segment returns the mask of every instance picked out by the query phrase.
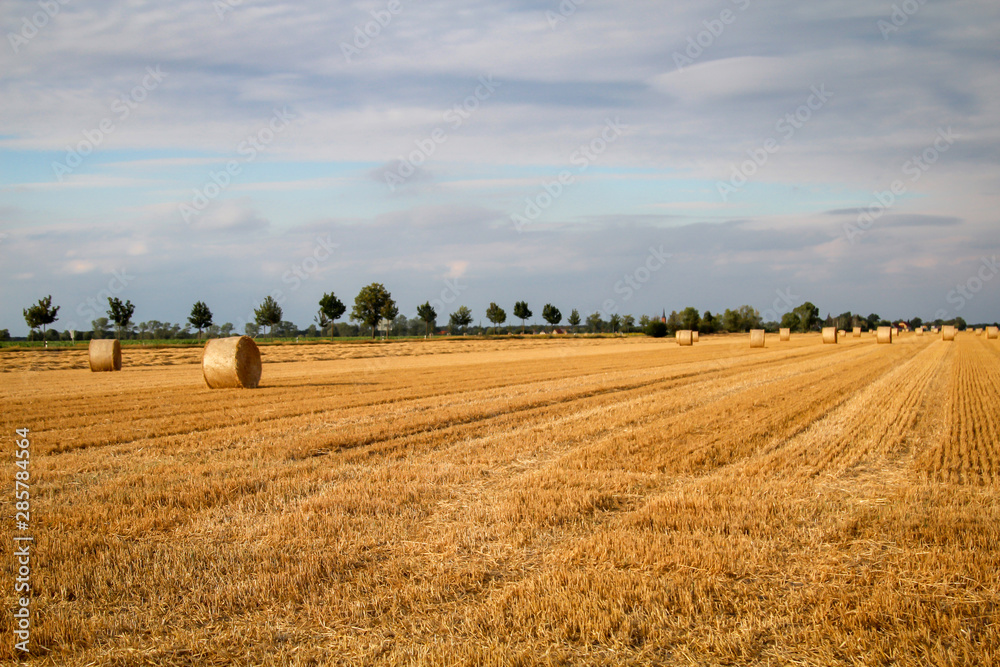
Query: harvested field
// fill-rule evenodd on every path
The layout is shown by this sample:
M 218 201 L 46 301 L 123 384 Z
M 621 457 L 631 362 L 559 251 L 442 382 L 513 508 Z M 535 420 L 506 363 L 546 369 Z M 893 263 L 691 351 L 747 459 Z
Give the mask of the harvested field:
M 745 336 L 708 336 L 690 349 L 668 339 L 439 340 L 357 345 L 261 346 L 264 374 L 257 390 L 206 388 L 199 349 L 125 349 L 121 373 L 89 373 L 85 350 L 0 350 L 5 480 L 14 478 L 14 429 L 31 428 L 32 642 L 35 665 L 561 664 L 819 664 L 952 665 L 1000 663 L 1000 344 L 981 336 L 910 336 L 879 346 L 871 335 L 825 346 L 819 334 L 802 334 L 778 346 L 749 350 Z M 1 575 L 6 610 L 14 608 L 11 540 L 4 539 Z M 0 661 L 14 660 L 10 611 L 0 619 Z M 5 515 L 14 515 L 12 495 L 4 493 Z

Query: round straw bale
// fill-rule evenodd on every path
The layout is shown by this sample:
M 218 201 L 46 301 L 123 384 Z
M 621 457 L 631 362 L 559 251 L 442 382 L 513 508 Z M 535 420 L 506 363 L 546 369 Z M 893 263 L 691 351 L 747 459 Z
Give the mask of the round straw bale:
M 945 325 L 941 327 L 942 335 L 942 339 L 945 341 L 954 341 L 957 333 L 956 327 L 951 325 Z
M 923 335 L 924 333 L 924 326 L 919 326 L 921 327 L 917 327 L 915 331 L 916 335 Z
M 834 327 L 824 327 L 822 330 L 822 339 L 824 344 L 836 344 L 838 341 L 838 330 Z
M 853 327 L 852 334 L 853 337 L 857 338 L 861 337 L 861 327 Z
M 100 340 L 91 340 L 88 347 L 90 369 L 93 372 L 106 371 L 121 371 L 122 359 L 120 344 L 117 339 L 102 339 Z
M 992 326 L 986 328 L 986 335 L 987 339 L 998 339 L 1000 336 L 1000 327 Z
M 761 329 L 752 329 L 750 332 L 750 348 L 761 348 L 765 347 L 765 330 Z
M 779 328 L 779 341 L 790 341 L 790 328 Z
M 684 346 L 688 346 L 692 345 L 693 340 L 692 331 L 690 330 L 677 330 L 675 335 L 678 345 Z
M 877 336 L 877 344 L 891 344 L 893 339 L 893 329 L 890 327 L 881 326 L 877 328 L 876 336 Z
M 206 343 L 202 359 L 203 373 L 207 385 L 212 388 L 256 388 L 260 380 L 262 368 L 260 352 L 253 339 L 247 336 L 237 336 L 210 340 Z
M 699 331 L 697 330 L 692 330 L 691 333 L 692 342 L 694 343 L 699 342 Z

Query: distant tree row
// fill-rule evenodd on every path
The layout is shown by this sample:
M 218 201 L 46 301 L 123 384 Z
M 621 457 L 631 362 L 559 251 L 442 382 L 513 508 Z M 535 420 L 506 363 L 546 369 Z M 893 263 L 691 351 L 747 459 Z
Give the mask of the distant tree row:
M 131 321 L 136 307 L 130 302 L 109 296 L 107 316 L 92 321 L 92 331 L 58 331 L 47 327 L 58 320 L 59 306 L 54 306 L 50 294 L 22 312 L 31 331 L 28 340 L 85 340 L 111 337 L 112 331 L 117 338 L 152 339 L 184 339 L 192 337 L 191 328 L 196 329 L 196 338 L 226 336 L 238 333 L 258 336 L 266 329 L 270 337 L 368 336 L 375 337 L 380 326 L 395 336 L 427 335 L 437 330 L 438 313 L 429 301 L 417 307 L 415 319 L 401 315 L 389 291 L 380 283 L 373 283 L 361 289 L 348 318 L 353 324 L 336 322 L 348 311 L 346 306 L 333 292 L 322 294 L 314 324 L 303 330 L 283 318 L 282 307 L 269 295 L 254 310 L 254 321 L 246 324 L 243 332 L 234 332 L 234 324 L 215 325 L 210 307 L 203 301 L 195 302 L 185 324 L 174 324 L 152 320 L 135 324 Z M 818 331 L 822 326 L 834 326 L 845 330 L 860 326 L 869 330 L 892 323 L 873 313 L 866 317 L 848 312 L 822 319 L 816 306 L 808 301 L 782 315 L 781 322 L 763 322 L 759 312 L 747 304 L 714 316 L 708 309 L 702 313 L 690 306 L 661 317 L 642 315 L 637 322 L 632 315 L 611 314 L 606 320 L 601 312 L 596 312 L 583 319 L 575 308 L 565 320 L 572 331 L 594 333 L 629 333 L 643 331 L 650 335 L 671 335 L 681 329 L 696 330 L 705 334 L 723 332 L 736 333 L 758 328 L 773 330 L 784 326 L 796 332 Z M 490 328 L 473 325 L 473 312 L 463 304 L 448 316 L 448 333 L 486 334 Z M 507 311 L 492 301 L 484 313 L 495 334 L 516 332 L 513 326 L 503 327 L 507 320 Z M 550 302 L 542 307 L 542 317 L 552 331 L 563 322 L 562 312 Z M 526 321 L 534 315 L 526 301 L 516 301 L 512 310 L 514 317 L 520 320 L 520 333 L 526 333 Z M 963 330 L 967 323 L 959 317 L 952 320 L 936 320 L 933 325 L 952 324 Z M 924 324 L 920 317 L 906 321 L 911 328 Z M 10 340 L 9 331 L 0 329 L 0 340 Z

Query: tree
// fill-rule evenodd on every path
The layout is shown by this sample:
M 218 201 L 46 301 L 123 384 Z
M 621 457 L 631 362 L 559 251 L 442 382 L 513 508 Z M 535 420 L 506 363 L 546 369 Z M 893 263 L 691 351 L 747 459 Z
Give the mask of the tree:
M 134 312 L 134 306 L 128 299 L 124 303 L 116 297 L 108 297 L 109 309 L 107 312 L 110 319 L 115 322 L 116 328 L 116 335 L 119 340 L 123 331 L 130 325 L 132 316 Z
M 273 338 L 274 334 L 280 337 L 293 337 L 299 335 L 298 327 L 293 322 L 282 320 L 280 320 L 273 328 L 271 333 Z
M 812 331 L 817 325 L 819 321 L 819 310 L 817 306 L 808 301 L 795 308 L 792 312 L 799 316 L 801 331 L 806 332 Z
M 381 283 L 372 283 L 367 286 L 363 287 L 357 296 L 350 316 L 351 320 L 359 321 L 371 327 L 373 341 L 376 335 L 376 329 L 380 319 L 394 320 L 398 314 L 398 309 L 390 294 Z
M 633 329 L 635 324 L 635 319 L 633 315 L 627 314 L 622 317 L 622 322 L 623 332 L 628 333 Z
M 234 324 L 227 322 L 220 326 L 220 336 L 225 337 L 229 337 L 234 329 Z
M 58 320 L 57 315 L 60 307 L 51 305 L 52 298 L 49 294 L 46 298 L 40 299 L 37 304 L 23 310 L 24 318 L 30 329 L 42 328 L 42 336 L 44 340 L 46 326 Z
M 617 313 L 613 313 L 609 319 L 609 323 L 612 331 L 612 333 L 617 333 L 619 328 L 621 324 L 621 317 Z
M 435 310 L 428 301 L 424 304 L 417 307 L 417 315 L 425 323 L 425 335 L 429 335 L 431 326 L 436 320 L 437 314 Z
M 332 337 L 334 327 L 332 326 L 335 321 L 344 315 L 347 307 L 332 293 L 324 293 L 323 297 L 319 300 L 319 312 L 317 316 L 317 321 L 320 325 L 321 329 L 325 329 L 329 325 Z
M 513 311 L 514 316 L 522 320 L 522 334 L 524 333 L 525 323 L 525 319 L 532 317 L 532 311 L 528 308 L 528 304 L 522 300 L 515 303 Z
M 561 321 L 562 317 L 561 313 L 558 308 L 557 308 L 551 304 L 546 304 L 543 308 L 542 315 L 544 320 L 554 327 Z
M 717 320 L 709 310 L 706 310 L 701 318 L 701 332 L 711 334 L 716 332 L 718 325 Z
M 333 337 L 334 330 L 333 321 L 328 318 L 321 308 L 313 319 L 319 325 L 320 334 L 328 328 L 331 330 L 331 337 Z M 315 328 L 315 325 L 309 325 L 314 328 Z
M 699 329 L 700 323 L 700 316 L 696 308 L 688 306 L 680 314 L 681 324 L 682 324 L 681 328 L 694 331 Z
M 259 307 L 254 309 L 255 318 L 255 322 L 258 327 L 269 327 L 269 333 L 273 339 L 276 326 L 281 323 L 283 312 L 279 304 L 274 300 L 272 296 L 268 295 L 261 303 Z
M 676 311 L 672 311 L 667 319 L 666 324 L 668 333 L 673 334 L 678 330 L 683 328 L 683 326 L 680 315 Z
M 783 314 L 780 324 L 781 327 L 790 329 L 792 331 L 800 331 L 801 327 L 801 321 L 799 317 L 795 312 L 790 311 Z
M 653 320 L 647 315 L 642 315 L 639 320 L 639 328 L 645 331 L 649 324 Z
M 212 324 L 213 316 L 208 306 L 203 301 L 198 301 L 193 305 L 191 313 L 188 319 L 189 323 L 198 330 L 198 339 L 200 340 L 203 329 L 210 327 Z M 140 324 L 140 331 L 142 331 L 142 327 Z
M 659 318 L 649 320 L 644 328 L 644 330 L 647 336 L 658 338 L 665 337 L 667 334 L 667 325 Z
M 752 329 L 757 329 L 762 328 L 763 322 L 758 310 L 748 305 L 744 305 L 739 308 L 738 312 L 741 325 L 741 331 L 748 331 Z
M 570 314 L 567 321 L 573 328 L 575 333 L 577 327 L 581 322 L 581 318 L 577 309 L 573 309 Z
M 500 307 L 495 303 L 491 302 L 486 312 L 486 315 L 489 320 L 494 323 L 494 333 L 497 334 L 497 325 L 504 323 L 506 320 L 506 311 Z
M 473 319 L 471 311 L 465 306 L 460 306 L 455 312 L 450 315 L 450 323 L 453 328 L 458 327 L 462 327 L 464 332 L 466 327 L 472 323 Z
M 600 333 L 603 329 L 604 322 L 602 320 L 600 312 L 595 312 L 588 316 L 586 322 L 589 329 L 594 333 Z

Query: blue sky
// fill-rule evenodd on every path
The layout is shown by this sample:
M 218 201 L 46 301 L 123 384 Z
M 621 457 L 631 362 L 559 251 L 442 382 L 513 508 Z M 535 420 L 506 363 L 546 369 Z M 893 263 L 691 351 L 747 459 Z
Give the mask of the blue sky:
M 646 3 L 552 1 L 287 3 L 249 0 L 84 3 L 54 0 L 0 5 L 0 328 L 26 334 L 21 310 L 49 293 L 61 308 L 56 328 L 89 329 L 97 303 L 111 293 L 136 304 L 135 320 L 184 321 L 196 300 L 208 302 L 217 322 L 243 323 L 264 295 L 276 295 L 290 321 L 310 324 L 322 293 L 333 291 L 349 304 L 365 283 L 383 282 L 409 317 L 427 299 L 437 304 L 440 321 L 461 304 L 482 319 L 487 304 L 526 300 L 538 316 L 547 301 L 568 312 L 651 314 L 692 305 L 715 312 L 747 303 L 774 316 L 807 299 L 833 314 L 848 310 L 898 317 L 1000 319 L 998 187 L 1000 180 L 1000 6 L 987 2 L 769 2 L 753 0 Z

